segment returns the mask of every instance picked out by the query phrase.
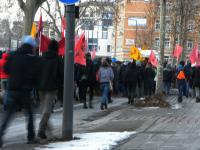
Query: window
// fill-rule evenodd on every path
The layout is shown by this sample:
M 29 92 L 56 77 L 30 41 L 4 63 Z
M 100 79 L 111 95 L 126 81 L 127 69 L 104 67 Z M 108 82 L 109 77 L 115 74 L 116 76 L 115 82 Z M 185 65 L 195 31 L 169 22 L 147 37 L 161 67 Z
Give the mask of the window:
M 164 47 L 167 48 L 171 47 L 170 46 L 170 42 L 168 37 L 167 39 L 165 39 L 164 43 Z
M 109 45 L 107 45 L 107 52 L 111 52 L 111 46 Z
M 189 31 L 193 31 L 194 27 L 194 22 L 192 21 L 191 20 L 188 24 L 188 29 Z
M 156 20 L 155 27 L 156 30 L 159 30 L 160 28 L 160 21 L 158 20 Z
M 192 49 L 193 47 L 193 41 L 192 40 L 188 40 L 187 43 L 187 47 L 188 49 Z
M 103 31 L 102 34 L 102 39 L 107 39 L 108 37 L 108 32 L 107 31 Z
M 155 43 L 154 43 L 156 48 L 159 47 L 160 43 L 160 42 L 159 38 L 155 38 Z

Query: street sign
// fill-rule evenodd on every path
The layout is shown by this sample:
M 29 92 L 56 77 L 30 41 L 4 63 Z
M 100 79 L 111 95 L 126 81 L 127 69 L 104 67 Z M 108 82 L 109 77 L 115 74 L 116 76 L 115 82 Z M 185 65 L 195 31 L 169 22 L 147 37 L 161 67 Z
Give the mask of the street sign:
M 61 2 L 68 5 L 74 4 L 80 0 L 58 0 Z

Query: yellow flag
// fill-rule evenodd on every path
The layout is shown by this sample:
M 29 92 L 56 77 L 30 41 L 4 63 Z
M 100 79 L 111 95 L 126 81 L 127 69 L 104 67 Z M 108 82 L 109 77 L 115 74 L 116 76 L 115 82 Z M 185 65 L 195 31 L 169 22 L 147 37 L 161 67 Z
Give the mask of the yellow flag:
M 141 60 L 142 58 L 141 54 L 139 50 L 139 49 L 134 46 L 132 46 L 130 50 L 130 58 L 134 59 L 135 60 Z
M 30 34 L 32 38 L 35 38 L 36 36 L 37 30 L 35 21 L 32 25 L 31 33 Z

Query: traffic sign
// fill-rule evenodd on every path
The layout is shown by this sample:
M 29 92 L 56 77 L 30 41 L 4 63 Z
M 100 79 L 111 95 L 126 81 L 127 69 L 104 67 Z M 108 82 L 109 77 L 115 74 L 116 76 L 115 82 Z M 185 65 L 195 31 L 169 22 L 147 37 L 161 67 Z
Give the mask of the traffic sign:
M 58 0 L 61 2 L 68 5 L 74 4 L 80 0 Z

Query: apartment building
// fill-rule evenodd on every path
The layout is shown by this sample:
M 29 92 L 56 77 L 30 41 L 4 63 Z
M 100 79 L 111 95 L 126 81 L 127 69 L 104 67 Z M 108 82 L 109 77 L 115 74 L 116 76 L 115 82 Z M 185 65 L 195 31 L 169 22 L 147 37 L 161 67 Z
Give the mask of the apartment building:
M 115 40 L 113 40 L 113 56 L 121 60 L 129 60 L 129 56 L 130 46 L 134 45 L 143 49 L 155 50 L 159 50 L 159 46 L 160 38 L 159 40 L 160 30 L 160 15 L 159 2 L 157 3 L 151 0 L 125 0 L 119 5 L 120 11 L 119 10 L 120 17 L 120 21 L 116 26 L 114 31 L 115 33 Z M 167 7 L 166 26 L 165 47 L 164 52 L 165 50 L 165 58 L 169 58 L 172 57 L 173 49 L 174 45 L 178 43 L 178 37 L 174 40 L 171 35 L 171 24 L 173 20 L 169 17 L 170 11 Z M 186 26 L 187 30 L 187 38 L 184 44 L 186 55 L 190 53 L 194 45 L 194 41 L 198 41 L 199 33 L 197 28 L 196 21 L 191 19 Z

